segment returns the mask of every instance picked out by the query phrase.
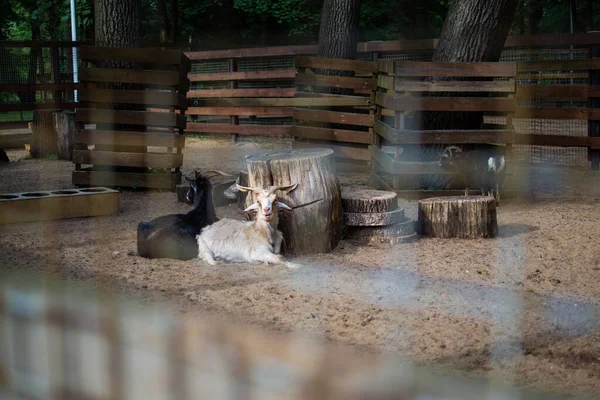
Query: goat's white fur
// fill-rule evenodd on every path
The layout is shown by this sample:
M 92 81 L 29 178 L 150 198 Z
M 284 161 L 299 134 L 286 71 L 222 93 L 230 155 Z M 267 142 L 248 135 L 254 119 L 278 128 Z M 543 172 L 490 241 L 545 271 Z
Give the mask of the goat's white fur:
M 223 219 L 203 229 L 200 235 L 198 235 L 199 257 L 211 265 L 215 265 L 217 259 L 227 262 L 246 262 L 253 263 L 262 262 L 266 264 L 284 264 L 292 269 L 297 266 L 289 262 L 286 262 L 280 254 L 283 237 L 282 233 L 277 229 L 278 219 L 277 212 L 279 208 L 291 210 L 289 206 L 276 200 L 276 194 L 278 190 L 288 192 L 296 188 L 297 184 L 285 186 L 273 186 L 266 189 L 249 188 L 237 185 L 238 190 L 253 193 L 258 199 L 244 211 L 246 212 L 257 212 L 257 217 L 255 221 L 248 222 L 230 219 Z

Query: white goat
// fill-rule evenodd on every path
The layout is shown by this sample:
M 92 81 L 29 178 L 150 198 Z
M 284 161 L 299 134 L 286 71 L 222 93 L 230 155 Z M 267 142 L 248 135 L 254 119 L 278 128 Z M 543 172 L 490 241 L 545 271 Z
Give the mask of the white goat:
M 280 254 L 283 236 L 277 227 L 278 223 L 278 209 L 292 210 L 289 206 L 276 200 L 276 191 L 290 192 L 296 188 L 297 184 L 283 186 L 272 186 L 266 189 L 244 187 L 236 184 L 238 190 L 255 194 L 258 200 L 243 211 L 248 212 L 257 212 L 256 220 L 248 222 L 230 219 L 223 219 L 203 229 L 197 237 L 199 252 L 198 257 L 215 266 L 217 259 L 228 262 L 246 262 L 253 263 L 262 262 L 266 264 L 284 264 L 291 268 L 296 268 L 294 264 L 285 261 Z

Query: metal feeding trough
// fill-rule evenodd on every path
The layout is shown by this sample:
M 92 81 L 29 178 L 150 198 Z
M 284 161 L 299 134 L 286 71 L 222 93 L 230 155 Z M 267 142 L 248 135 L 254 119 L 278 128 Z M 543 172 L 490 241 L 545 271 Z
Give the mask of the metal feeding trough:
M 120 204 L 120 192 L 115 190 L 103 187 L 91 187 L 93 188 L 71 189 L 0 194 L 0 225 L 27 222 L 107 215 L 119 213 Z

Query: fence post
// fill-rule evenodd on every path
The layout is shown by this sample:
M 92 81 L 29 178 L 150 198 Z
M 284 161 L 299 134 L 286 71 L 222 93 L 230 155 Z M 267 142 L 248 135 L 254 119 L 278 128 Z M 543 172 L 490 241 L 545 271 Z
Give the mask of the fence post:
M 588 137 L 600 137 L 600 121 L 596 120 L 592 120 L 592 116 L 588 116 Z M 589 158 L 591 162 L 591 168 L 594 170 L 600 170 L 600 150 L 593 150 L 589 149 Z M 594 70 L 590 69 L 588 72 L 589 80 L 588 85 L 600 85 L 600 70 Z M 600 97 L 588 97 L 588 108 L 592 110 L 595 109 L 600 109 Z M 589 51 L 589 59 L 600 57 L 600 44 L 595 44 L 590 46 Z M 588 33 L 600 32 L 598 31 L 589 31 Z
M 59 49 L 58 45 L 50 47 L 51 71 L 51 81 L 54 85 L 60 83 L 60 70 Z M 56 104 L 62 102 L 62 92 L 58 90 L 53 90 L 53 100 Z
M 231 72 L 235 72 L 237 69 L 237 60 L 233 58 L 229 58 L 228 65 L 228 70 L 231 74 Z M 230 116 L 230 124 L 235 125 L 239 125 L 239 118 L 237 115 L 233 116 L 234 115 Z M 229 89 L 233 89 L 237 88 L 237 80 L 229 80 Z M 232 133 L 231 136 L 231 140 L 234 144 L 236 142 L 239 136 L 237 133 Z

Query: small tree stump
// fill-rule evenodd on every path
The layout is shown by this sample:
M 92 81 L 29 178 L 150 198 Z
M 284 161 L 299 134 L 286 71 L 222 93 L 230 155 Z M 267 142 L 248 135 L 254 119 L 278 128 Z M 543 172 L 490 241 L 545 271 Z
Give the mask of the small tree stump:
M 444 238 L 491 238 L 496 237 L 498 229 L 497 225 L 496 202 L 492 196 L 456 196 L 454 197 L 443 197 L 420 200 L 418 204 L 418 227 L 419 233 L 429 236 Z
M 33 115 L 32 129 L 31 150 L 30 150 L 32 158 L 41 158 L 53 155 L 57 155 L 57 138 L 54 126 L 53 114 L 60 110 L 34 110 Z
M 378 190 L 354 190 L 353 192 L 342 194 L 342 202 L 343 210 L 348 213 L 381 213 L 393 211 L 397 209 L 397 196 L 395 192 Z
M 58 159 L 71 161 L 74 146 L 75 134 L 75 113 L 62 111 L 54 113 L 53 116 L 54 129 L 56 134 Z
M 326 253 L 334 249 L 340 241 L 342 232 L 342 216 L 341 191 L 335 172 L 335 163 L 333 150 L 318 148 L 314 149 L 299 149 L 256 154 L 247 157 L 248 177 L 248 187 L 265 187 L 273 185 L 287 185 L 297 183 L 297 188 L 287 194 L 280 194 L 280 199 L 294 209 L 292 212 L 281 212 L 279 227 L 284 236 L 284 249 L 286 255 Z
M 368 227 L 371 226 L 386 226 L 395 224 L 404 221 L 405 218 L 404 213 L 404 209 L 400 208 L 393 211 L 387 212 L 359 213 L 352 213 L 344 212 L 344 223 L 348 226 Z

